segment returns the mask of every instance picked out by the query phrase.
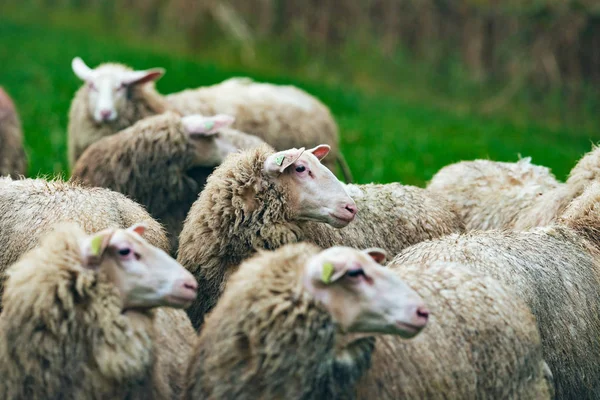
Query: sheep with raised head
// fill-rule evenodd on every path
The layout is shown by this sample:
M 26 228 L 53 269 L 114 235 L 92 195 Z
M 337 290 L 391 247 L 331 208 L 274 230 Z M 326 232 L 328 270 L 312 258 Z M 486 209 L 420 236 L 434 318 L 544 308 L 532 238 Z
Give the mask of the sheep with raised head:
M 170 112 L 146 118 L 119 133 L 104 138 L 89 146 L 78 159 L 73 170 L 71 180 L 81 182 L 86 185 L 107 188 L 124 194 L 146 207 L 149 213 L 166 227 L 174 254 L 178 247 L 178 239 L 185 217 L 215 166 L 219 165 L 229 152 L 256 147 L 264 143 L 260 138 L 229 128 L 234 119 L 226 115 L 219 115 L 208 117 L 194 115 L 183 117 Z
M 181 395 L 185 367 L 192 344 L 174 336 L 187 334 L 188 339 L 195 335 L 189 321 L 181 320 L 179 326 L 174 326 L 175 318 L 166 318 L 168 309 L 155 307 L 185 307 L 196 295 L 196 283 L 192 275 L 163 251 L 147 243 L 140 235 L 144 230 L 144 225 L 135 225 L 127 229 L 108 229 L 89 236 L 77 224 L 66 223 L 58 226 L 44 238 L 39 246 L 23 255 L 18 262 L 10 267 L 3 297 L 4 309 L 0 316 L 0 398 L 17 400 L 66 399 L 174 399 Z
M 134 71 L 123 65 L 108 63 L 91 69 L 79 58 L 75 58 L 72 63 L 73 72 L 86 83 L 77 93 L 72 103 L 69 118 L 69 158 L 71 166 L 89 145 L 105 136 L 113 134 L 148 116 L 163 112 L 169 109 L 185 114 L 200 114 L 204 115 L 227 114 L 235 117 L 234 128 L 257 136 L 277 149 L 282 150 L 296 146 L 314 146 L 320 143 L 328 143 L 334 150 L 328 165 L 333 169 L 339 162 L 347 181 L 351 180 L 350 172 L 339 150 L 338 128 L 328 108 L 319 100 L 295 87 L 253 82 L 249 79 L 234 78 L 213 86 L 183 92 L 163 97 L 155 89 L 151 82 L 165 74 L 163 69 L 157 68 L 141 71 Z
M 0 89 L 0 176 L 4 176 L 8 175 L 14 178 L 26 174 L 27 166 L 27 161 L 25 152 L 23 146 L 23 134 L 19 117 L 13 102 L 9 96 L 1 86 Z
M 551 192 L 561 186 L 548 168 L 531 164 L 531 157 L 521 159 L 515 163 L 484 160 L 464 161 L 449 165 L 443 168 L 434 175 L 427 187 L 428 191 L 445 197 L 454 205 L 461 215 L 465 223 L 466 230 L 484 230 L 511 227 L 520 214 L 536 203 L 542 194 Z
M 231 276 L 222 298 L 209 316 L 197 340 L 187 373 L 185 399 L 329 399 L 352 398 L 356 383 L 369 367 L 374 339 L 370 337 L 358 339 L 337 350 L 339 331 L 378 334 L 394 334 L 406 338 L 415 337 L 427 323 L 428 311 L 419 296 L 391 272 L 377 263 L 385 260 L 385 253 L 378 249 L 359 250 L 343 247 L 335 247 L 322 251 L 317 246 L 306 243 L 286 245 L 274 251 L 263 251 L 243 263 L 237 272 Z
M 458 262 L 497 279 L 509 287 L 528 304 L 536 318 L 542 341 L 544 356 L 553 374 L 558 398 L 596 398 L 600 396 L 600 343 L 597 338 L 600 327 L 600 241 L 597 236 L 600 228 L 600 183 L 590 187 L 569 206 L 561 218 L 560 223 L 527 231 L 487 231 L 473 232 L 462 235 L 451 235 L 435 240 L 417 244 L 406 249 L 397 256 L 393 263 L 429 263 L 437 260 Z
M 381 247 L 390 254 L 396 254 L 409 245 L 455 232 L 463 231 L 462 221 L 446 201 L 430 194 L 422 189 L 398 184 L 376 185 L 344 185 L 319 161 L 328 154 L 328 146 L 321 145 L 309 150 L 295 149 L 278 152 L 266 145 L 256 149 L 230 154 L 208 179 L 205 188 L 190 210 L 181 233 L 178 260 L 196 276 L 200 284 L 199 299 L 187 310 L 196 328 L 201 325 L 204 314 L 214 306 L 229 276 L 243 260 L 249 257 L 258 249 L 274 249 L 286 244 L 306 240 L 323 247 L 342 245 L 358 248 Z

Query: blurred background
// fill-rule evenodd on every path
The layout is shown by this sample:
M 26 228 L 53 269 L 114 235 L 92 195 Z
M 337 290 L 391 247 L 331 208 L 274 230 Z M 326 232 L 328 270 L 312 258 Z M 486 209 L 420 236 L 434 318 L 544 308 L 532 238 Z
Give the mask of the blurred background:
M 529 155 L 534 163 L 548 166 L 562 180 L 576 161 L 599 140 L 600 60 L 600 1 L 594 0 L 122 0 L 1 0 L 0 5 L 0 82 L 14 98 L 23 121 L 31 174 L 68 174 L 66 159 L 66 124 L 70 101 L 80 84 L 69 66 L 73 56 L 81 56 L 91 67 L 106 61 L 119 61 L 135 68 L 164 67 L 168 73 L 156 84 L 159 91 L 167 93 L 215 83 L 235 75 L 249 76 L 259 80 L 294 84 L 317 96 L 330 107 L 339 124 L 343 151 L 357 181 L 400 182 L 422 186 L 440 167 L 463 159 L 486 158 L 510 162 Z

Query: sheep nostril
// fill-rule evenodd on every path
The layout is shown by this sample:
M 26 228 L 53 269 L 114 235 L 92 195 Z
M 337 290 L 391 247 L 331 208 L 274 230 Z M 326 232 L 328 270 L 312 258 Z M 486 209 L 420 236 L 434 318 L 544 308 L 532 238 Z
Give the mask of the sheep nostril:
M 427 320 L 429 316 L 430 313 L 428 309 L 424 307 L 420 306 L 422 307 L 418 307 L 416 311 L 417 316 L 425 320 Z
M 350 205 L 346 205 L 345 208 L 348 211 L 353 215 L 356 214 L 356 208 Z

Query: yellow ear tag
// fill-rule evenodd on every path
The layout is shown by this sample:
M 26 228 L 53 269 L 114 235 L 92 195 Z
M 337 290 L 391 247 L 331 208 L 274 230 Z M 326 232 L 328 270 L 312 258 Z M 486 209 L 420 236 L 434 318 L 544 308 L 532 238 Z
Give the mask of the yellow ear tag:
M 278 166 L 281 166 L 285 158 L 285 156 L 284 155 L 280 155 L 276 157 L 275 161 Z
M 91 255 L 94 256 L 98 256 L 100 253 L 103 237 L 100 235 L 94 237 L 91 241 L 90 245 L 91 249 Z
M 205 123 L 205 129 L 209 130 L 213 128 L 215 124 L 213 121 L 208 121 L 206 122 Z
M 329 263 L 327 263 L 323 264 L 321 280 L 325 283 L 328 284 L 331 282 L 331 278 L 334 272 L 334 268 L 333 264 Z

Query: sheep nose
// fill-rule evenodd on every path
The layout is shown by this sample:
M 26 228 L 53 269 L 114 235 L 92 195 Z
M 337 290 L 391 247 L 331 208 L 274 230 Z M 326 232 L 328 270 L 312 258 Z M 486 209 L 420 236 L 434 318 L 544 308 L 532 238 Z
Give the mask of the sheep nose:
M 106 120 L 111 116 L 112 112 L 112 111 L 108 109 L 104 109 L 100 111 L 100 114 L 103 120 Z
M 425 306 L 420 306 L 416 308 L 416 316 L 415 320 L 418 323 L 414 325 L 421 326 L 425 326 L 428 320 L 430 312 Z
M 357 208 L 355 204 L 346 204 L 344 208 L 351 214 L 354 216 L 355 216 L 357 212 Z

